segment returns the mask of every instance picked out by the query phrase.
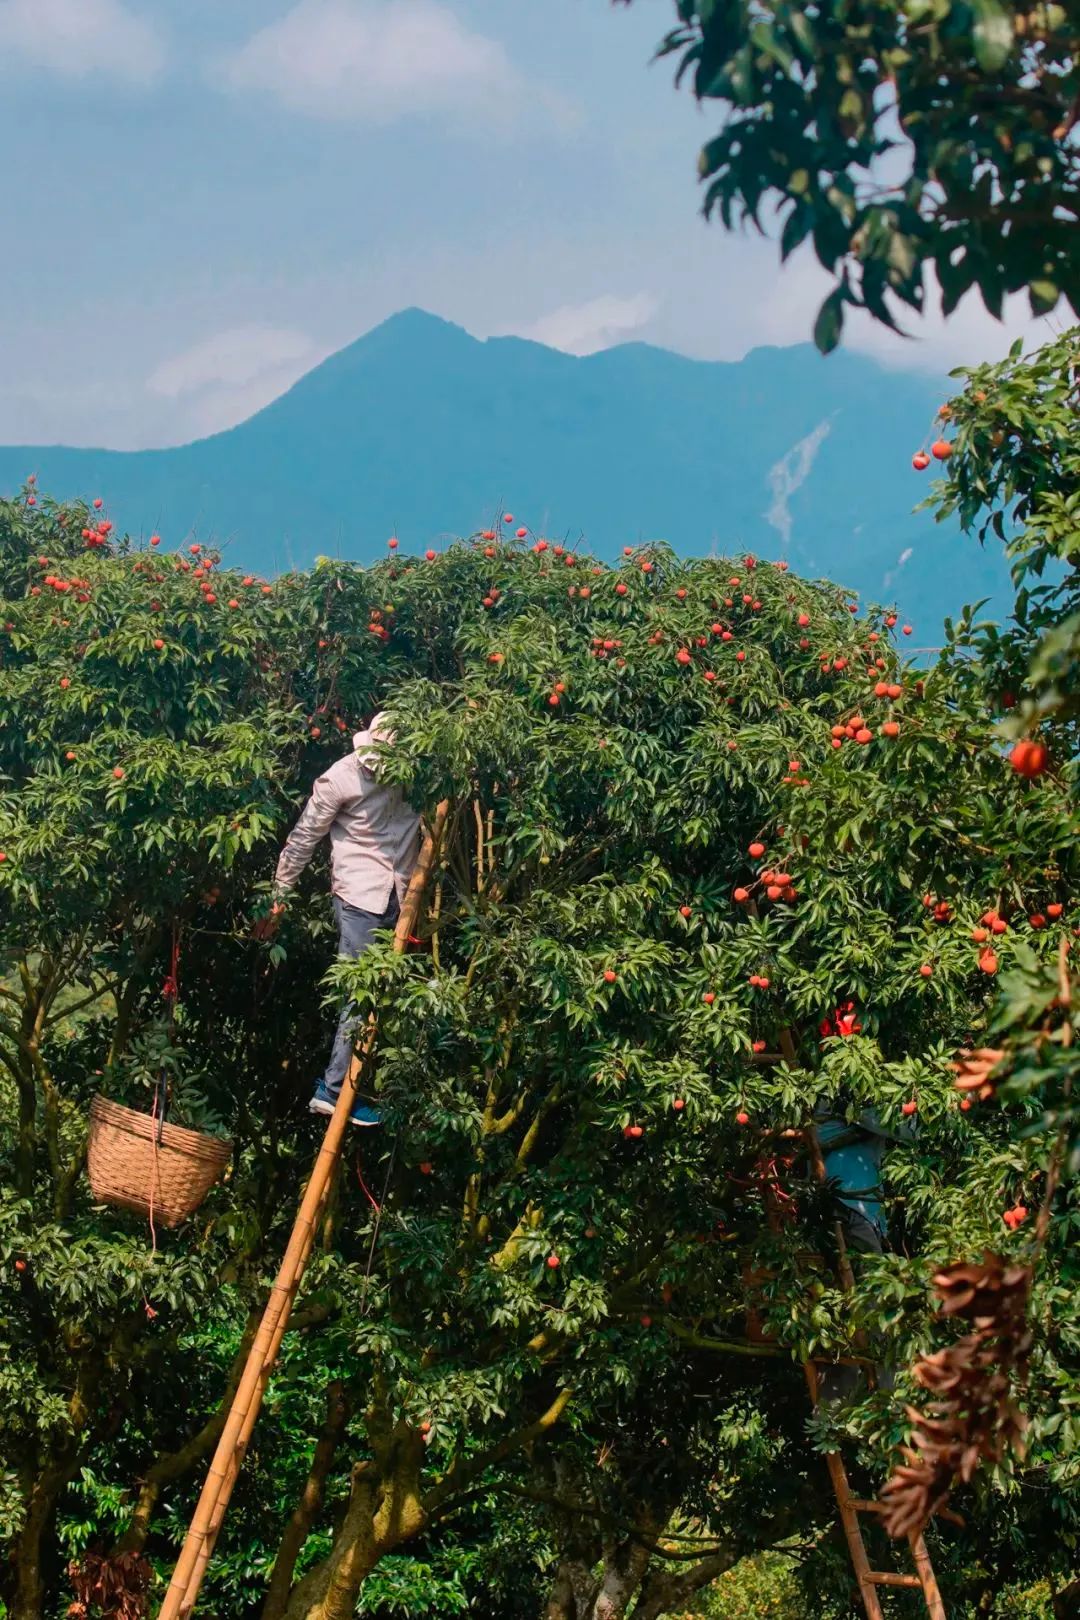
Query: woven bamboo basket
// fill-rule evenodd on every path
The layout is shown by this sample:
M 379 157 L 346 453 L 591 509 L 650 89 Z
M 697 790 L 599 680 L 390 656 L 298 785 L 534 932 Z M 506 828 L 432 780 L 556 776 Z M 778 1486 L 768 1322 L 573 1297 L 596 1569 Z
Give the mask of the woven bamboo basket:
M 91 1103 L 87 1166 L 92 1191 L 96 1200 L 129 1209 L 174 1228 L 197 1209 L 228 1163 L 232 1142 L 166 1122 L 162 1128 L 154 1117 L 96 1096 Z

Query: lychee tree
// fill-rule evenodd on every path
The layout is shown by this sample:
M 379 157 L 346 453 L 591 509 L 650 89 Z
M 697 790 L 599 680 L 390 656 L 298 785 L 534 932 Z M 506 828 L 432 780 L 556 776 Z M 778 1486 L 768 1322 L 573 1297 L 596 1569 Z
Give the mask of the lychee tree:
M 984 1017 L 994 974 L 1018 930 L 998 914 L 1018 884 L 1016 855 L 997 836 L 1002 820 L 1021 828 L 1027 886 L 1061 887 L 1049 835 L 1058 825 L 1048 802 L 1031 803 L 992 745 L 960 657 L 921 678 L 902 669 L 881 621 L 857 621 L 844 594 L 744 560 L 681 563 L 659 547 L 599 573 L 558 546 L 519 551 L 487 543 L 412 567 L 391 564 L 383 624 L 388 655 L 438 665 L 437 643 L 454 647 L 450 677 L 410 680 L 393 694 L 400 744 L 387 765 L 420 804 L 448 795 L 458 807 L 438 891 L 434 961 L 371 957 L 338 975 L 365 1009 L 380 999 L 382 1096 L 395 1148 L 391 1198 L 366 1299 L 386 1378 L 385 1434 L 407 1399 L 431 1426 L 424 1453 L 374 1449 L 330 1556 L 296 1587 L 289 1616 L 347 1613 L 362 1575 L 411 1522 L 420 1534 L 460 1487 L 482 1488 L 485 1426 L 501 1460 L 504 1431 L 491 1415 L 531 1388 L 533 1422 L 601 1421 L 608 1378 L 633 1388 L 684 1346 L 730 1357 L 847 1350 L 856 1324 L 884 1359 L 900 1360 L 925 1323 L 925 1281 L 933 1263 L 1000 1228 L 1019 1191 L 1000 1122 L 962 1111 L 946 1061 Z M 821 1209 L 789 1138 L 816 1114 L 870 1110 L 889 1128 L 918 1117 L 918 1152 L 900 1143 L 885 1171 L 903 1217 L 895 1233 L 916 1256 L 866 1261 L 854 1303 L 843 1298 L 824 1263 L 807 1278 L 805 1220 Z M 746 1267 L 766 1275 L 760 1309 L 777 1340 L 756 1346 L 745 1339 Z M 899 1432 L 882 1401 L 863 1403 L 861 1428 L 880 1445 Z M 800 1217 L 772 1232 L 768 1214 L 795 1199 Z M 331 608 L 356 620 L 345 571 Z M 491 1381 L 484 1404 L 473 1383 L 479 1365 Z
M 991 313 L 1000 317 L 1006 295 L 1025 290 L 1034 314 L 1044 314 L 1063 300 L 1080 309 L 1080 284 L 1072 242 L 1077 219 L 1080 166 L 1074 132 L 1080 112 L 1080 37 L 1075 7 L 1034 0 L 1012 5 L 986 0 L 890 0 L 864 12 L 830 0 L 812 7 L 720 4 L 713 0 L 675 0 L 676 21 L 656 52 L 677 60 L 677 82 L 719 113 L 720 127 L 699 152 L 704 212 L 730 230 L 750 224 L 763 233 L 775 220 L 785 261 L 804 242 L 835 281 L 815 324 L 815 341 L 826 352 L 838 343 L 847 307 L 863 308 L 876 321 L 893 328 L 908 310 L 923 312 L 935 283 L 946 317 L 973 288 Z
M 306 734 L 290 681 L 272 660 L 284 623 L 271 598 L 250 590 L 236 610 L 210 600 L 198 556 L 160 558 L 116 545 L 111 524 L 91 506 L 58 507 L 29 488 L 20 501 L 0 505 L 0 560 L 5 585 L 0 637 L 0 1045 L 4 1175 L 0 1246 L 13 1295 L 5 1312 L 5 1517 L 12 1549 L 3 1576 L 15 1615 L 38 1613 L 54 1571 L 53 1526 L 58 1504 L 127 1400 L 161 1385 L 184 1327 L 246 1309 L 235 1296 L 220 1313 L 214 1309 L 220 1281 L 259 1252 L 282 1181 L 261 1121 L 258 1196 L 232 1198 L 231 1224 L 219 1240 L 151 1257 L 137 1228 L 94 1218 L 81 1179 L 89 1098 L 95 1089 L 147 1107 L 161 1077 L 189 1123 L 222 1118 L 230 1068 L 242 1058 L 252 1089 L 272 1098 L 289 1038 L 275 1052 L 236 996 L 210 984 L 204 1027 L 186 994 L 172 1016 L 166 981 L 195 982 L 210 953 L 229 979 L 244 969 L 249 952 L 222 962 L 237 894 L 248 909 L 252 885 L 290 811 L 288 798 Z M 202 1454 L 171 1456 L 148 1494 Z M 243 1093 L 227 1109 L 228 1125 L 243 1132 Z
M 330 562 L 266 586 L 207 557 L 86 540 L 56 568 L 58 510 L 24 500 L 8 520 L 21 538 L 5 600 L 0 679 L 5 1006 L 45 1008 L 31 1055 L 14 1026 L 0 1025 L 13 1199 L 3 1203 L 4 1398 L 13 1613 L 34 1620 L 59 1582 L 54 1522 L 78 1559 L 125 1551 L 167 1568 L 310 1154 L 301 1111 L 325 1021 L 316 985 L 330 955 L 323 873 L 312 872 L 288 907 L 274 955 L 247 937 L 267 891 L 274 849 L 313 777 L 364 713 L 389 704 L 399 735 L 384 767 L 425 811 L 444 797 L 453 805 L 420 949 L 396 958 L 386 946 L 332 976 L 381 1027 L 375 1075 L 387 1127 L 350 1150 L 206 1593 L 210 1610 L 295 1617 L 349 1616 L 367 1577 L 410 1548 L 435 1546 L 478 1506 L 542 1492 L 553 1436 L 601 1447 L 651 1392 L 712 1374 L 716 1418 L 765 1379 L 797 1429 L 805 1354 L 904 1364 L 928 1330 L 926 1279 L 937 1262 L 1002 1234 L 1002 1213 L 1034 1198 L 1040 1147 L 1019 1156 L 999 1113 L 961 1104 L 947 1060 L 981 1031 L 999 964 L 1053 954 L 1052 930 L 1028 919 L 1068 899 L 1076 855 L 1059 849 L 1062 785 L 1018 779 L 994 744 L 977 675 L 959 646 L 929 671 L 905 667 L 894 614 L 859 614 L 847 593 L 753 559 L 680 561 L 662 546 L 630 551 L 614 569 L 552 543 L 484 534 L 429 559 L 398 555 L 368 570 Z M 164 1066 L 180 1109 L 235 1136 L 234 1169 L 196 1222 L 148 1249 L 137 1222 L 93 1208 L 77 1174 L 90 1092 L 143 1100 Z M 850 1298 L 834 1278 L 836 1198 L 809 1173 L 802 1134 L 815 1119 L 859 1122 L 868 1112 L 892 1139 L 884 1165 L 887 1252 L 863 1257 Z M 1031 1399 L 1037 1479 L 1060 1495 L 1059 1541 L 1076 1533 L 1064 1492 L 1073 1430 L 1050 1416 L 1070 1401 L 1068 1258 L 1055 1226 Z M 854 1390 L 844 1416 L 869 1469 L 880 1469 L 903 1424 L 889 1400 Z M 656 1425 L 651 1522 L 663 1525 L 675 1416 Z M 680 1510 L 718 1539 L 730 1507 L 703 1497 L 689 1465 Z M 1046 1500 L 1016 1465 L 1008 1511 L 1017 1523 Z M 179 940 L 180 999 L 171 1026 L 160 994 Z M 658 1550 L 647 1573 L 654 1586 L 686 1567 Z
M 973 625 L 964 640 L 979 661 L 1001 717 L 1001 735 L 1016 771 L 1034 785 L 1053 784 L 1049 799 L 1063 811 L 1056 841 L 1063 855 L 1075 849 L 1080 830 L 1075 809 L 1080 753 L 1080 544 L 1076 523 L 1079 464 L 1075 428 L 1080 372 L 1080 329 L 1074 328 L 1028 355 L 1016 344 L 1005 362 L 957 371 L 962 388 L 943 410 L 951 428 L 949 456 L 929 499 L 941 521 L 958 516 L 964 529 L 984 544 L 1005 544 L 1018 597 L 1007 625 Z M 1007 1099 L 1032 1096 L 1042 1104 L 1044 1130 L 1062 1132 L 1062 1169 L 1074 1176 L 1080 1166 L 1080 1120 L 1073 1095 L 1076 1067 L 1070 1022 L 1075 1010 L 1075 968 L 1066 955 L 1052 962 L 1023 960 L 1010 980 L 994 1030 L 1015 1048 L 1015 1060 L 999 1064 L 993 1080 Z M 1047 920 L 1056 924 L 1061 916 L 1053 906 Z
M 784 1361 L 728 1360 L 723 1372 L 727 1400 L 717 1400 L 717 1363 L 711 1352 L 691 1350 L 681 1359 L 677 1377 L 639 1388 L 606 1410 L 607 1429 L 599 1446 L 593 1429 L 565 1432 L 544 1460 L 543 1474 L 507 1488 L 533 1507 L 555 1549 L 544 1614 L 550 1620 L 583 1620 L 596 1615 L 632 1613 L 646 1620 L 687 1610 L 720 1575 L 769 1543 L 788 1545 L 820 1595 L 832 1585 L 845 1593 L 848 1579 L 830 1580 L 835 1570 L 823 1568 L 831 1519 L 821 1505 L 820 1461 L 805 1445 L 805 1405 Z
M 1000 705 L 1008 711 L 1011 736 L 1053 725 L 1055 763 L 1065 768 L 1076 756 L 1080 708 L 1080 550 L 1075 521 L 1078 454 L 1075 442 L 1075 419 L 1080 376 L 1080 328 L 1074 327 L 1029 354 L 1018 340 L 1005 361 L 957 370 L 960 391 L 942 408 L 949 451 L 929 500 L 941 522 L 955 519 L 982 544 L 1004 544 L 1010 560 L 1018 599 L 1008 624 L 994 631 L 984 629 L 977 645 L 981 662 L 992 671 Z
M 999 734 L 1013 770 L 1045 812 L 1058 816 L 1057 862 L 1068 873 L 1079 837 L 1076 816 L 1080 552 L 1075 535 L 1077 335 L 1075 328 L 1027 356 L 1018 342 L 1005 362 L 957 371 L 964 387 L 938 414 L 947 434 L 933 448 L 946 473 L 928 499 L 941 520 L 956 517 L 983 543 L 1004 543 L 1012 564 L 1017 599 L 1008 624 L 964 623 L 958 637 L 1001 720 Z M 1010 1257 L 961 1262 L 934 1280 L 944 1314 L 966 1319 L 967 1333 L 915 1365 L 914 1377 L 936 1403 L 914 1426 L 916 1451 L 890 1483 L 894 1522 L 921 1518 L 977 1456 L 986 1465 L 1025 1445 L 1024 1418 L 1016 1393 L 1027 1378 L 1032 1301 L 1027 1297 L 1053 1239 L 1060 1180 L 1073 1180 L 1080 1165 L 1074 1038 L 1076 999 L 1075 920 L 1060 895 L 1032 914 L 1031 923 L 1051 930 L 1057 948 L 1051 953 L 1016 952 L 982 1046 L 960 1055 L 957 1084 L 970 1094 L 1005 1104 L 1015 1136 L 1016 1163 L 1041 1171 L 1029 1241 Z M 1012 1227 L 1025 1225 L 1030 1209 L 1022 1201 L 1005 1217 Z M 1079 1586 L 1073 1582 L 1061 1604 L 1074 1603 Z

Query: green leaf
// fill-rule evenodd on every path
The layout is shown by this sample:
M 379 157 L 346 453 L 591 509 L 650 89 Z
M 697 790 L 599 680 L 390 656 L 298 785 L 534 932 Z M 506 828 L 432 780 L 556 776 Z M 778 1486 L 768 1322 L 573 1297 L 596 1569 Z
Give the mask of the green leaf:
M 1032 314 L 1036 316 L 1045 315 L 1055 308 L 1061 296 L 1059 287 L 1051 280 L 1042 278 L 1030 281 L 1028 290 Z
M 758 22 L 751 28 L 751 38 L 754 44 L 760 51 L 778 64 L 785 73 L 790 73 L 794 59 L 792 54 L 777 37 L 775 30 L 766 22 Z
M 809 208 L 794 205 L 786 218 L 781 235 L 781 257 L 786 260 L 790 255 L 803 241 L 812 227 L 812 214 Z
M 847 299 L 846 289 L 841 285 L 834 289 L 824 301 L 818 313 L 814 328 L 814 341 L 821 354 L 828 354 L 835 349 L 841 337 L 843 324 L 843 307 Z
M 976 58 L 984 72 L 990 74 L 998 72 L 1008 58 L 1013 48 L 1014 38 L 1014 29 L 1012 17 L 1008 9 L 996 0 L 971 0 L 976 19 L 973 31 L 973 38 Z

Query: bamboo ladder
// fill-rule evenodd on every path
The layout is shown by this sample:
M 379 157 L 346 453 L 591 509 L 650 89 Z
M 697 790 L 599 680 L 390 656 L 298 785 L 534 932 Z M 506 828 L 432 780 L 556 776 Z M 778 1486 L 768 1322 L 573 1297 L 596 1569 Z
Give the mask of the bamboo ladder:
M 929 1620 L 947 1620 L 946 1612 L 923 1535 L 908 1535 L 908 1541 L 915 1573 L 900 1573 L 872 1569 L 858 1516 L 882 1511 L 878 1502 L 856 1498 L 852 1492 L 843 1460 L 839 1452 L 828 1452 L 825 1459 L 867 1620 L 885 1620 L 878 1596 L 878 1588 L 921 1589 Z M 854 1278 L 841 1224 L 838 1219 L 834 1228 L 838 1252 L 838 1271 L 842 1288 L 849 1293 L 854 1290 Z M 812 1127 L 805 1133 L 812 1168 L 817 1181 L 825 1183 L 827 1174 L 817 1131 Z M 816 1410 L 820 1399 L 820 1382 L 817 1362 L 812 1359 L 804 1362 L 804 1371 L 811 1400 Z M 790 1029 L 780 1031 L 779 1042 L 783 1057 L 791 1068 L 798 1067 L 798 1057 Z
M 263 1313 L 157 1620 L 186 1620 L 191 1615 L 245 1455 L 333 1181 L 340 1158 L 358 1078 L 374 1049 L 376 1030 L 373 1018 L 368 1024 L 360 1049 L 355 1052 L 309 1179 L 282 1261 Z M 426 830 L 416 868 L 413 872 L 395 930 L 393 950 L 403 952 L 416 924 L 424 892 L 448 813 L 448 802 L 439 804 L 430 828 Z

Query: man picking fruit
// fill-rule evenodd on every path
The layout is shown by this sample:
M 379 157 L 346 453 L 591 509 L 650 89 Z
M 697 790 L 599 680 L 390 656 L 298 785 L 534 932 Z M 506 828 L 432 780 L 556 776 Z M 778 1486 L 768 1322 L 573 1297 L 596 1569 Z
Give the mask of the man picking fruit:
M 256 925 L 257 937 L 270 938 L 284 909 L 282 897 L 292 890 L 324 837 L 329 836 L 331 848 L 331 889 L 339 933 L 339 955 L 356 960 L 373 942 L 378 932 L 394 926 L 419 852 L 420 817 L 405 800 L 399 788 L 380 780 L 380 765 L 386 750 L 395 741 L 386 712 L 379 712 L 353 738 L 353 750 L 316 779 L 308 803 L 282 849 L 275 875 L 274 900 L 269 916 Z M 356 1018 L 354 1006 L 347 1004 L 340 1015 L 330 1060 L 309 1103 L 312 1114 L 332 1115 L 352 1056 Z M 358 1099 L 349 1114 L 350 1123 L 371 1128 L 380 1124 L 378 1109 Z

